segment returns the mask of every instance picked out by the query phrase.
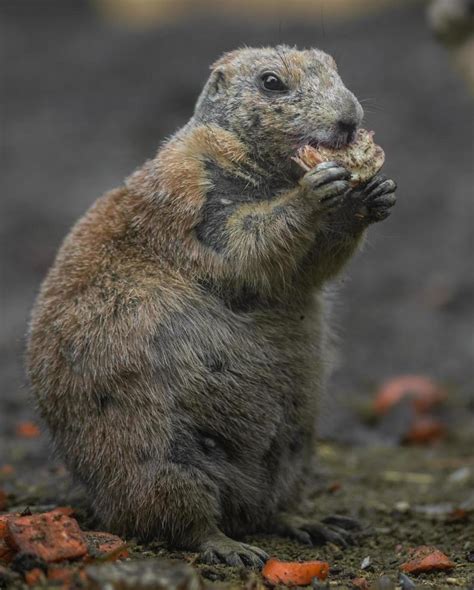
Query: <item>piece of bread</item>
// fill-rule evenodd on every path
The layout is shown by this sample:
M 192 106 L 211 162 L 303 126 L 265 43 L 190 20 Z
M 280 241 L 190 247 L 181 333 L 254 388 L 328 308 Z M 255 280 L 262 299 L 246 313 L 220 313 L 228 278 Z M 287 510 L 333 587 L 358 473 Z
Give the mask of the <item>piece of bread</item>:
M 299 149 L 293 159 L 296 162 L 307 172 L 322 162 L 330 161 L 334 161 L 339 163 L 351 172 L 351 182 L 353 187 L 366 182 L 376 174 L 383 166 L 385 159 L 384 150 L 373 141 L 374 132 L 363 129 L 359 129 L 353 142 L 338 149 L 321 146 L 315 148 L 310 145 L 306 145 Z

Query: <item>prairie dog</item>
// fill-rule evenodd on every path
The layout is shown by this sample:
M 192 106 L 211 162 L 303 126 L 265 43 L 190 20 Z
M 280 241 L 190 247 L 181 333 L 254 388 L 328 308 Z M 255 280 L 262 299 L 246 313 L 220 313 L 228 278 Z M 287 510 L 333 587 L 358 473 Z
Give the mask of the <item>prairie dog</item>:
M 267 556 L 262 550 L 234 539 L 255 531 L 273 531 L 312 541 L 328 539 L 344 543 L 344 531 L 294 517 L 313 451 L 318 400 L 325 385 L 330 360 L 324 285 L 338 274 L 359 246 L 369 223 L 386 219 L 395 201 L 395 183 L 379 174 L 357 191 L 350 188 L 348 170 L 328 161 L 302 175 L 296 174 L 291 157 L 302 144 L 344 145 L 352 140 L 364 113 L 355 96 L 343 85 L 332 57 L 317 49 L 301 51 L 283 45 L 275 48 L 247 48 L 227 53 L 214 64 L 190 121 L 162 146 L 155 156 L 129 177 L 123 186 L 101 197 L 68 234 L 41 289 L 32 314 L 28 347 L 28 372 L 39 410 L 67 467 L 86 489 L 97 514 L 108 528 L 123 535 L 167 540 L 173 546 L 201 551 L 203 560 L 260 566 Z

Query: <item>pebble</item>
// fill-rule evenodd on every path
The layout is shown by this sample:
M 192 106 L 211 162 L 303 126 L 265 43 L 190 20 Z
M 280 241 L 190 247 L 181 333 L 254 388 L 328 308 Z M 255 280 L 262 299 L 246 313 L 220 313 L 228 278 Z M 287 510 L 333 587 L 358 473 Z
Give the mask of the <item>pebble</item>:
M 415 589 L 416 585 L 414 581 L 409 578 L 406 574 L 401 573 L 399 578 L 399 582 L 401 587 L 401 590 L 411 590 Z
M 370 556 L 366 556 L 361 563 L 360 568 L 363 570 L 370 568 L 372 562 Z
M 168 560 L 155 559 L 115 563 L 97 566 L 90 566 L 86 570 L 90 590 L 202 590 L 204 586 L 201 579 L 195 570 L 187 564 L 173 562 Z
M 388 576 L 384 575 L 383 575 L 371 585 L 370 590 L 395 590 L 396 588 L 395 583 Z
M 448 478 L 448 482 L 449 481 L 453 483 L 463 483 L 469 479 L 471 475 L 471 471 L 469 467 L 466 467 L 468 466 L 457 469 L 456 471 L 452 472 Z

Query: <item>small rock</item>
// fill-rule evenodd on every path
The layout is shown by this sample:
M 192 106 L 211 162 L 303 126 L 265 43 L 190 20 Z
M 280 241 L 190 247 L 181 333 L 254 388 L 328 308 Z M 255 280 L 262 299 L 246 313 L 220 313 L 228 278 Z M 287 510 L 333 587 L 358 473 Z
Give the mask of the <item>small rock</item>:
M 448 477 L 448 481 L 452 483 L 463 483 L 468 480 L 471 474 L 471 470 L 470 468 L 466 466 L 458 469 L 449 475 L 451 476 Z
M 204 586 L 196 571 L 190 565 L 158 559 L 151 559 L 116 563 L 97 566 L 91 566 L 86 569 L 86 573 L 90 590 L 202 590 Z
M 407 575 L 402 573 L 399 578 L 399 582 L 401 587 L 401 590 L 411 590 L 415 589 L 416 585 Z
M 0 565 L 0 588 L 6 588 L 18 581 L 20 581 L 20 575 L 17 573 Z
M 63 588 L 63 589 L 76 588 L 77 586 L 82 587 L 81 582 L 87 583 L 84 571 L 76 567 L 64 567 L 55 565 L 48 568 L 47 577 L 48 581 L 52 581 L 54 583 L 61 583 Z
M 370 590 L 395 590 L 396 587 L 394 582 L 388 576 L 384 575 L 383 575 L 370 586 Z
M 364 570 L 368 569 L 371 565 L 371 560 L 370 556 L 366 556 L 361 563 L 360 567 L 363 571 Z
M 35 569 L 39 569 L 46 573 L 47 569 L 47 563 L 41 558 L 36 555 L 30 553 L 20 552 L 13 558 L 11 565 L 11 569 L 21 574 L 24 574 L 29 571 Z
M 368 582 L 365 578 L 359 577 L 351 580 L 352 587 L 355 589 L 360 590 L 369 590 L 369 586 Z
M 411 507 L 409 503 L 405 501 L 400 501 L 396 503 L 395 506 L 396 511 L 402 513 L 406 513 L 410 511 Z

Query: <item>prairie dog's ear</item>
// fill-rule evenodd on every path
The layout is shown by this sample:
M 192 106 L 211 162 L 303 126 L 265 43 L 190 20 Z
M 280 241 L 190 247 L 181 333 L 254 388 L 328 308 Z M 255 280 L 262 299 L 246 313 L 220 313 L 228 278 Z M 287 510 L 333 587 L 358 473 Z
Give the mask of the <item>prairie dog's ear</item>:
M 211 74 L 206 85 L 208 96 L 211 98 L 226 88 L 229 77 L 230 76 L 231 64 L 238 56 L 240 52 L 239 50 L 233 50 L 225 53 L 210 66 Z
M 337 64 L 334 58 L 330 55 L 320 50 L 314 48 L 313 52 L 319 60 L 323 61 L 323 62 L 336 71 L 338 70 Z
M 225 72 L 224 67 L 220 66 L 213 69 L 209 78 L 205 86 L 206 94 L 211 100 L 224 90 L 226 86 L 227 81 Z
M 195 108 L 195 114 L 201 114 L 208 111 L 211 107 L 225 92 L 228 80 L 223 67 L 218 67 L 213 70 L 198 98 Z

